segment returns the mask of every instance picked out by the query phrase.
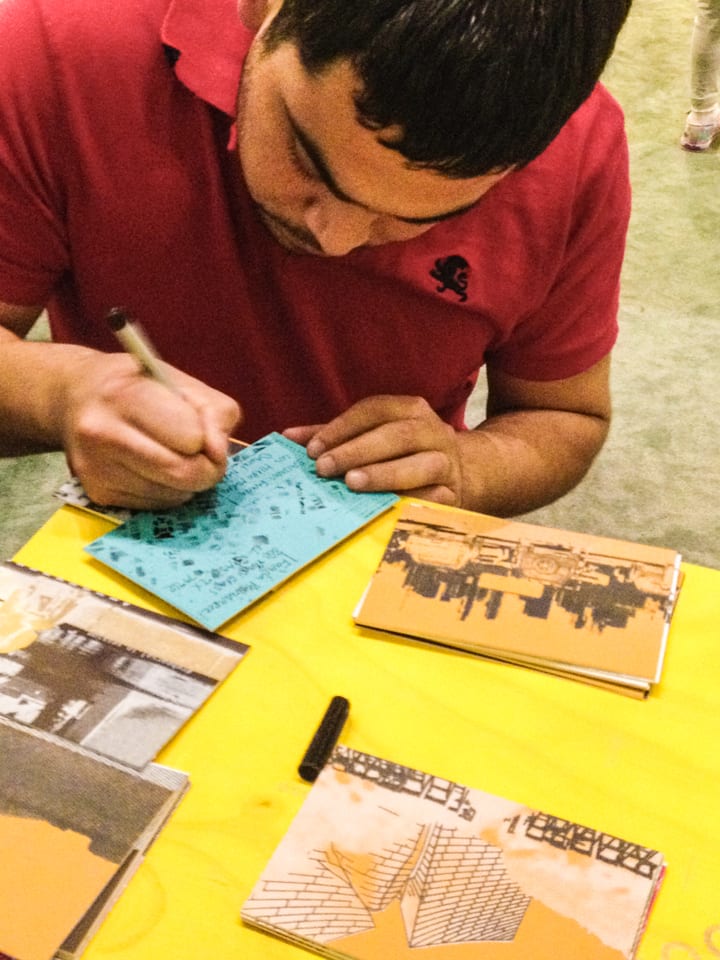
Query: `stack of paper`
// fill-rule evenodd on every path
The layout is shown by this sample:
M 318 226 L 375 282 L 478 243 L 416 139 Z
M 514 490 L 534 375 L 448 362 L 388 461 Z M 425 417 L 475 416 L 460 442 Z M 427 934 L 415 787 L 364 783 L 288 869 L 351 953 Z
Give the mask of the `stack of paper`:
M 240 661 L 248 648 L 243 645 L 12 563 L 0 565 L 0 954 L 18 960 L 66 960 L 79 954 L 187 788 L 188 775 L 151 761 Z
M 467 511 L 413 503 L 403 509 L 386 551 L 354 616 L 360 626 L 424 640 L 578 679 L 643 697 L 660 678 L 670 620 L 680 583 L 680 555 L 673 550 L 490 517 Z
M 664 857 L 656 851 L 566 819 L 339 745 L 320 775 L 240 913 L 245 923 L 337 960 L 426 957 L 443 960 L 466 957 L 483 960 L 628 960 L 633 957 L 664 872 Z

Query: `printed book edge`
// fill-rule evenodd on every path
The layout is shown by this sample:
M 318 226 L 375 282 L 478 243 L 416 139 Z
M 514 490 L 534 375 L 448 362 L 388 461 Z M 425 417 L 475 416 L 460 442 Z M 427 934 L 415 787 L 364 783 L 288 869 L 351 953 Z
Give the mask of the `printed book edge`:
M 672 548 L 659 547 L 591 534 L 584 534 L 558 528 L 541 526 L 511 519 L 506 520 L 453 507 L 416 501 L 403 504 L 381 558 L 352 614 L 357 626 L 370 630 L 459 650 L 483 657 L 549 670 L 576 673 L 602 681 L 647 691 L 661 679 L 672 616 L 682 583 L 681 554 Z M 405 628 L 395 616 L 390 623 L 383 622 L 382 611 L 375 610 L 370 620 L 363 613 L 366 603 L 372 602 L 373 585 L 383 567 L 393 535 L 403 522 L 423 524 L 424 520 L 415 520 L 419 510 L 427 516 L 435 515 L 451 527 L 453 517 L 465 518 L 469 524 L 477 517 L 503 524 L 518 524 L 542 531 L 545 537 L 556 532 L 563 535 L 645 550 L 656 551 L 666 556 L 668 567 L 672 566 L 672 579 L 667 589 L 668 607 L 662 631 L 653 642 L 652 658 L 642 673 L 633 673 L 592 662 L 590 656 L 573 661 L 537 655 L 530 651 L 513 648 L 509 644 L 502 646 L 475 644 L 460 640 L 436 629 L 431 631 L 418 629 L 416 624 Z M 462 534 L 466 532 L 461 518 L 457 531 Z

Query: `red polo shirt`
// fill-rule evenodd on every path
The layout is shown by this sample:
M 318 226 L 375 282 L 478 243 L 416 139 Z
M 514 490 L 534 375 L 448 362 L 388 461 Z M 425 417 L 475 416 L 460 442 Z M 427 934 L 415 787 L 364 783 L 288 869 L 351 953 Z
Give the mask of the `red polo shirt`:
M 330 259 L 287 253 L 263 227 L 247 194 L 234 150 L 233 121 L 242 60 L 252 37 L 238 23 L 235 0 L 1 0 L 0 14 L 0 301 L 49 305 L 54 338 L 117 350 L 102 321 L 109 306 L 124 305 L 141 320 L 164 359 L 238 399 L 245 412 L 245 440 L 294 424 L 324 422 L 361 397 L 381 393 L 422 394 L 447 421 L 462 427 L 465 402 L 481 366 L 489 359 L 511 374 L 531 380 L 561 379 L 584 371 L 609 352 L 615 340 L 619 277 L 629 212 L 627 153 L 620 108 L 601 86 L 573 116 L 550 147 L 533 163 L 501 180 L 477 207 L 409 242 L 362 249 Z

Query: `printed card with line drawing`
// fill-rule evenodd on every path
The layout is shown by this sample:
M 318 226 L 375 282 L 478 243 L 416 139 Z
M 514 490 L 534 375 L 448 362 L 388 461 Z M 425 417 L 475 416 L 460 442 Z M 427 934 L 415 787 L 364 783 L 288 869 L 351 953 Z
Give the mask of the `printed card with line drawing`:
M 432 960 L 629 960 L 633 957 L 666 868 L 661 852 L 498 796 L 338 745 L 241 910 L 241 918 L 249 925 L 336 960 L 411 960 L 415 957 Z
M 319 478 L 305 448 L 277 434 L 269 434 L 229 459 L 226 476 L 214 489 L 197 495 L 191 502 L 177 509 L 162 511 L 141 511 L 85 548 L 95 557 L 178 609 L 212 631 L 387 509 L 399 499 L 392 493 L 354 493 L 342 481 Z

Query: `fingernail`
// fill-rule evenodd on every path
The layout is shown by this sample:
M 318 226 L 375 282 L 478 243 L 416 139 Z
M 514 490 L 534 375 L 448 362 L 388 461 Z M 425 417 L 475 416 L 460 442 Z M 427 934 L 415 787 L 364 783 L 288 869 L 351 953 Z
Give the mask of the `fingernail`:
M 327 477 L 336 475 L 336 464 L 334 458 L 329 455 L 322 455 L 316 462 L 316 471 L 318 475 Z
M 366 472 L 358 469 L 348 471 L 345 477 L 346 486 L 354 490 L 362 490 L 366 488 L 368 482 L 368 478 Z
M 318 438 L 314 437 L 309 442 L 307 445 L 306 450 L 308 454 L 311 458 L 316 459 L 325 452 L 325 445 Z

